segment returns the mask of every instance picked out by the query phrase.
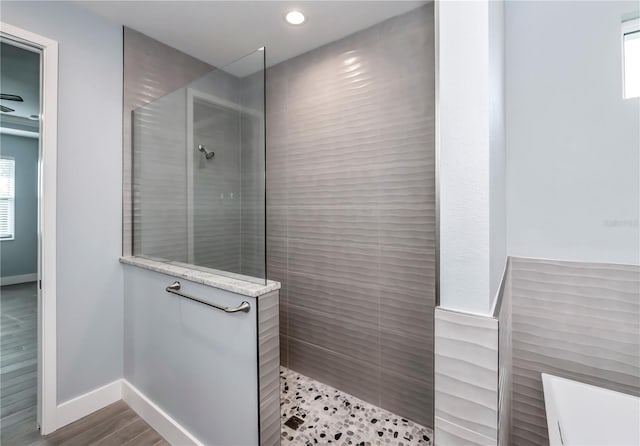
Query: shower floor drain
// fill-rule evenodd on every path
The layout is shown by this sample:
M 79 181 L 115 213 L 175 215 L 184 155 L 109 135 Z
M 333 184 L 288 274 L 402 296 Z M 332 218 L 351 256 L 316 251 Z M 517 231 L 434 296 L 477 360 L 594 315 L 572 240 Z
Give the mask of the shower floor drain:
M 304 420 L 296 416 L 292 416 L 284 423 L 286 426 L 294 430 L 297 430 L 304 422 Z

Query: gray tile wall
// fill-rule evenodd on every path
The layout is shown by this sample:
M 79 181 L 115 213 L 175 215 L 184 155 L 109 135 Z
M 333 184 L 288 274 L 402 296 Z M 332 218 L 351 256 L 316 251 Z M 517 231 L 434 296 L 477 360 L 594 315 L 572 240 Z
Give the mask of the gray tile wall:
M 176 172 L 186 172 L 186 158 L 184 148 L 186 144 L 186 95 L 181 91 L 175 91 L 133 112 L 133 126 L 131 130 L 135 141 L 133 145 L 132 185 L 134 197 L 133 204 L 133 253 L 184 262 L 187 262 L 187 219 L 186 183 L 184 175 L 175 175 Z
M 158 257 L 261 278 L 265 277 L 264 146 L 264 84 L 263 71 L 242 79 L 208 65 L 131 29 L 124 28 L 125 85 L 124 106 L 124 184 L 123 253 Z M 194 107 L 194 147 L 187 147 L 187 87 L 256 112 L 246 113 L 207 105 L 201 100 Z M 188 171 L 193 173 L 193 259 L 189 258 L 188 191 L 186 177 Z M 217 154 L 213 160 L 207 160 L 195 148 L 202 143 Z M 186 166 L 187 150 L 194 150 L 193 165 Z M 252 55 L 259 62 L 261 56 Z
M 264 71 L 262 70 L 243 79 L 242 86 L 242 102 L 245 107 L 258 112 L 258 114 L 243 114 L 241 126 L 242 152 L 241 184 L 242 189 L 241 244 L 242 274 L 260 278 L 266 277 L 265 253 L 265 154 L 264 93 Z
M 503 285 L 496 309 L 498 324 L 498 446 L 509 446 L 511 435 L 512 397 L 513 380 L 512 377 L 512 291 L 510 265 L 509 260 L 503 281 Z
M 279 317 L 278 290 L 257 298 L 258 314 L 258 350 L 260 417 L 260 446 L 279 446 L 281 426 L 280 413 L 280 383 L 279 332 L 278 327 Z
M 215 158 L 207 160 L 203 154 L 193 155 L 193 197 L 194 207 L 193 248 L 195 264 L 223 271 L 241 273 L 241 246 L 242 198 L 241 193 L 242 181 L 241 169 L 242 164 L 241 125 L 241 112 L 203 103 L 194 109 L 194 146 L 202 144 L 215 153 Z M 184 183 L 185 170 L 182 175 L 178 175 Z
M 510 444 L 516 446 L 538 446 L 548 444 L 546 420 L 540 373 L 548 373 L 635 395 L 640 395 L 640 266 L 633 266 L 512 258 L 512 301 L 513 371 L 512 432 Z
M 132 147 L 131 143 L 132 131 L 132 111 L 161 97 L 185 85 L 212 70 L 211 66 L 132 29 L 124 27 L 123 55 L 124 71 L 123 120 L 123 256 L 132 255 L 132 160 Z
M 282 283 L 280 320 L 282 364 L 424 425 L 432 426 L 433 328 L 435 263 L 434 98 L 434 52 L 433 3 L 270 68 L 267 73 L 267 229 L 268 277 Z

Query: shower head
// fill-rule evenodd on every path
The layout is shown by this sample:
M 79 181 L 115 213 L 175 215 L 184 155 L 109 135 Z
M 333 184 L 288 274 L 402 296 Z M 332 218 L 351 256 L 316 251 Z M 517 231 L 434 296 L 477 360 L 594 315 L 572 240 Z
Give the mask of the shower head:
M 207 160 L 208 160 L 214 157 L 215 155 L 216 154 L 212 151 L 208 151 L 204 145 L 199 145 L 198 148 L 198 150 L 204 154 Z

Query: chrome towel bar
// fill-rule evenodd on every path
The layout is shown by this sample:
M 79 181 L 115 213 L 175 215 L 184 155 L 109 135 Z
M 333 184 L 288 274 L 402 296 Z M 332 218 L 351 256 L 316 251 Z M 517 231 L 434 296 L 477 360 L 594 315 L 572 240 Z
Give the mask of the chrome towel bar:
M 195 301 L 200 303 L 223 311 L 227 313 L 232 313 L 243 312 L 248 313 L 250 310 L 250 304 L 245 301 L 241 303 L 238 307 L 232 308 L 228 307 L 224 307 L 204 301 L 195 297 L 185 294 L 180 292 L 181 286 L 180 281 L 175 281 L 170 285 L 166 287 L 166 291 L 173 294 Z

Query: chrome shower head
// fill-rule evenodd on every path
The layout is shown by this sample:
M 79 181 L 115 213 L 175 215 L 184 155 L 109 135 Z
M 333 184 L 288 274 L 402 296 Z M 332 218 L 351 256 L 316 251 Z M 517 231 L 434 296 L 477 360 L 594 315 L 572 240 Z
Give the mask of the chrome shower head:
M 212 151 L 208 151 L 204 145 L 199 145 L 198 148 L 198 150 L 204 154 L 207 160 L 213 158 L 215 155 L 216 154 Z

